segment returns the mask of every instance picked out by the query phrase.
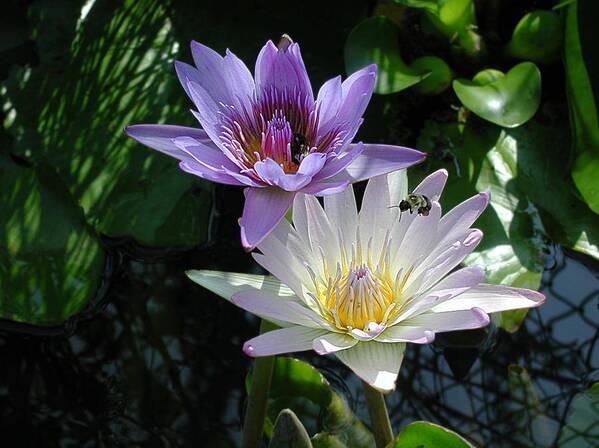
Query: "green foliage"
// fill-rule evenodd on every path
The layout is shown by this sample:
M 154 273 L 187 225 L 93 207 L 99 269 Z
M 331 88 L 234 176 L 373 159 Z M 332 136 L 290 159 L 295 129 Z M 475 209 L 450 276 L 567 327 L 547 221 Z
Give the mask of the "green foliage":
M 269 448 L 287 448 L 291 447 L 298 448 L 312 448 L 312 444 L 309 436 L 306 430 L 294 412 L 289 409 L 284 409 L 279 414 L 276 419 L 271 440 L 269 444 Z
M 368 64 L 377 63 L 378 71 L 375 92 L 381 94 L 397 93 L 423 80 L 427 74 L 408 67 L 401 58 L 399 50 L 397 28 L 392 22 L 384 17 L 372 17 L 360 23 L 352 30 L 347 39 L 344 52 L 347 73 L 352 73 Z
M 39 24 L 35 30 L 44 36 L 40 41 L 40 66 L 14 69 L 5 84 L 5 101 L 9 104 L 7 128 L 14 139 L 12 152 L 36 164 L 44 162 L 54 166 L 67 185 L 74 200 L 82 205 L 87 220 L 99 231 L 113 237 L 131 236 L 141 243 L 152 246 L 192 246 L 205 240 L 210 202 L 207 183 L 177 172 L 177 162 L 142 146 L 123 135 L 122 128 L 129 123 L 166 121 L 181 123 L 190 121 L 185 99 L 171 64 L 178 47 L 164 3 L 154 0 L 126 1 L 115 9 L 102 1 L 95 2 L 84 21 L 78 20 L 81 5 L 65 2 L 56 11 L 52 2 L 37 3 L 32 13 Z
M 70 195 L 64 182 L 52 167 L 44 164 L 34 168 L 19 167 L 0 154 L 0 203 L 5 211 L 0 216 L 0 318 L 46 326 L 58 326 L 82 309 L 98 287 L 104 264 L 103 250 L 90 228 L 86 225 L 82 211 Z
M 428 76 L 415 86 L 415 90 L 420 93 L 426 95 L 433 95 L 441 93 L 449 87 L 453 76 L 453 73 L 451 69 L 443 59 L 433 56 L 423 56 L 413 61 L 411 68 L 422 73 L 430 73 L 430 75 Z
M 293 411 L 305 427 L 308 433 L 313 436 L 313 443 L 316 448 L 344 446 L 359 448 L 367 448 L 373 446 L 374 442 L 372 435 L 364 425 L 353 413 L 343 398 L 332 390 L 328 382 L 317 369 L 302 361 L 288 357 L 276 357 L 267 411 L 267 420 L 265 424 L 265 433 L 269 436 L 273 434 L 273 422 L 280 412 L 287 408 Z M 246 380 L 246 388 L 250 386 L 249 376 Z
M 539 107 L 541 96 L 541 75 L 536 65 L 530 62 L 525 62 L 514 66 L 507 74 L 483 85 L 479 83 L 486 78 L 482 75 L 478 76 L 475 82 L 457 78 L 453 83 L 454 91 L 462 103 L 471 111 L 486 120 L 504 127 L 514 127 L 519 126 L 531 119 Z
M 386 447 L 388 448 L 473 448 L 473 445 L 456 433 L 439 425 L 430 422 L 422 421 L 417 421 L 406 426 L 392 443 Z
M 597 186 L 599 177 L 599 122 L 597 110 L 599 91 L 599 58 L 594 50 L 599 34 L 594 23 L 589 21 L 587 15 L 591 16 L 599 11 L 596 3 L 588 2 L 574 3 L 568 6 L 566 15 L 564 63 L 567 77 L 567 89 L 573 137 L 573 150 L 578 156 L 572 170 L 572 177 L 580 193 L 589 206 L 594 212 L 599 214 L 599 190 Z
M 544 10 L 535 10 L 525 15 L 518 23 L 513 31 L 511 39 L 506 48 L 506 52 L 511 56 L 518 59 L 529 60 L 536 62 L 551 62 L 558 59 L 562 45 L 563 36 L 562 29 L 562 25 L 560 17 L 556 12 Z

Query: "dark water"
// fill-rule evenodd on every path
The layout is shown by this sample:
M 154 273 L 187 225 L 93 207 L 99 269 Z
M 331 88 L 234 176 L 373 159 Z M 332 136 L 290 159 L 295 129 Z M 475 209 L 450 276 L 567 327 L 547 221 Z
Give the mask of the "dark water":
M 217 192 L 211 244 L 190 252 L 150 252 L 123 241 L 106 241 L 112 254 L 105 295 L 99 306 L 59 335 L 36 335 L 13 328 L 0 333 L 0 438 L 10 447 L 59 447 L 134 446 L 166 447 L 235 446 L 239 441 L 244 402 L 243 383 L 250 361 L 240 350 L 243 341 L 257 334 L 258 320 L 191 283 L 183 273 L 188 268 L 207 268 L 260 273 L 250 256 L 240 250 L 235 219 L 241 207 L 239 190 L 220 186 Z M 513 335 L 494 329 L 440 338 L 430 347 L 409 346 L 396 392 L 387 400 L 395 429 L 417 419 L 425 419 L 451 427 L 485 446 L 555 446 L 574 396 L 599 379 L 599 353 L 598 334 L 599 268 L 588 260 L 569 255 L 557 247 L 548 259 L 542 290 L 549 296 L 546 305 L 531 312 L 522 329 Z M 360 416 L 367 417 L 358 381 L 334 360 L 307 353 L 300 356 L 318 366 L 338 391 L 343 394 Z M 520 380 L 527 371 L 530 382 Z

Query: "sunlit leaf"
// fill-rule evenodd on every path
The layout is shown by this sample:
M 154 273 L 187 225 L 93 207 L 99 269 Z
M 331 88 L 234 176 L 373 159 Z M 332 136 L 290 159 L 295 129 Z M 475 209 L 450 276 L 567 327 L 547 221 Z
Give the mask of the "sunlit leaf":
M 595 213 L 599 214 L 599 151 L 585 151 L 577 158 L 572 171 L 572 177 L 578 189 L 588 205 Z
M 482 86 L 472 81 L 457 79 L 453 81 L 453 87 L 456 94 L 465 107 L 482 118 L 486 120 L 504 127 L 515 127 L 523 124 L 533 117 L 539 107 L 541 95 L 541 76 L 537 66 L 530 62 L 525 62 L 515 66 L 501 78 Z
M 415 70 L 421 73 L 431 73 L 419 83 L 415 85 L 415 90 L 420 93 L 430 95 L 441 93 L 448 88 L 453 77 L 453 73 L 451 69 L 443 59 L 433 56 L 426 56 L 415 59 L 412 63 L 410 67 Z
M 417 421 L 406 426 L 397 437 L 387 448 L 474 448 L 472 444 L 458 434 L 448 429 L 434 423 L 423 421 Z
M 53 23 L 48 17 L 56 17 L 58 31 L 40 36 L 41 64 L 36 68 L 18 68 L 5 83 L 5 100 L 8 106 L 8 129 L 14 138 L 13 152 L 34 163 L 47 162 L 55 167 L 74 197 L 83 207 L 87 220 L 101 232 L 114 237 L 131 236 L 144 245 L 161 246 L 173 245 L 192 246 L 206 239 L 208 214 L 211 204 L 207 184 L 179 171 L 176 161 L 146 148 L 126 137 L 122 131 L 125 124 L 166 121 L 179 124 L 192 124 L 186 97 L 178 82 L 172 63 L 179 47 L 170 22 L 167 5 L 157 0 L 127 1 L 116 4 L 99 0 L 93 3 L 84 21 L 79 21 L 79 8 L 66 14 L 54 10 L 54 2 L 40 2 L 32 13 L 34 17 L 40 17 L 37 32 L 41 33 Z
M 104 254 L 100 243 L 86 224 L 81 210 L 61 179 L 51 167 L 44 165 L 34 168 L 19 167 L 4 157 L 0 158 L 0 317 L 15 321 L 46 326 L 60 325 L 83 309 L 88 301 L 96 292 L 104 266 Z
M 352 73 L 369 64 L 376 63 L 378 67 L 378 71 L 375 92 L 381 94 L 395 93 L 405 89 L 421 81 L 426 77 L 428 73 L 421 73 L 407 66 L 400 57 L 398 30 L 395 25 L 385 17 L 380 16 L 366 19 L 355 27 L 350 33 L 345 44 L 344 55 L 347 73 Z

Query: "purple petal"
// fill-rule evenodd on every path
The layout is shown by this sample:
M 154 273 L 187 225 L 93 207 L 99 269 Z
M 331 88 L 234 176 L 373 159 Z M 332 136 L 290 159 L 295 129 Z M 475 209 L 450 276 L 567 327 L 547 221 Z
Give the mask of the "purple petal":
M 318 93 L 316 102 L 319 110 L 319 123 L 322 129 L 329 129 L 331 123 L 335 120 L 340 107 L 342 103 L 342 91 L 341 76 L 338 76 L 329 80 L 323 84 Z
M 191 80 L 201 86 L 201 79 L 198 70 L 194 67 L 186 63 L 179 61 L 175 61 L 175 69 L 180 82 L 183 87 L 189 98 L 193 100 L 191 93 L 189 89 L 188 84 Z
M 330 179 L 332 180 L 348 180 L 351 182 L 355 182 L 388 173 L 414 165 L 424 160 L 426 154 L 416 150 L 392 145 L 376 144 L 364 144 L 364 151 L 350 165 Z
M 285 191 L 275 187 L 268 188 L 251 188 L 247 189 L 246 199 L 242 216 L 240 220 L 241 234 L 242 245 L 247 249 L 251 249 L 258 245 L 279 222 L 292 204 L 295 193 Z
M 307 185 L 310 181 L 311 177 L 299 173 L 291 174 L 286 174 L 281 166 L 273 160 L 269 158 L 254 164 L 254 170 L 262 179 L 266 184 L 279 187 L 286 191 L 294 192 L 300 189 Z
M 317 174 L 321 171 L 326 162 L 326 154 L 318 153 L 311 153 L 305 157 L 301 162 L 299 167 L 297 173 L 309 176 L 311 178 Z
M 326 164 L 315 177 L 316 180 L 329 178 L 335 175 L 347 167 L 356 159 L 361 155 L 365 148 L 365 144 L 360 143 L 349 146 L 349 150 L 339 155 L 335 158 L 328 160 Z
M 326 331 L 297 326 L 276 330 L 262 334 L 246 342 L 243 347 L 243 351 L 249 356 L 256 357 L 303 351 L 312 349 L 313 340 L 327 333 Z
M 285 48 L 278 49 L 270 40 L 263 48 L 258 57 L 256 65 L 256 84 L 260 94 L 273 88 L 281 92 L 285 91 L 298 94 L 303 98 L 308 98 L 312 103 L 313 99 L 313 94 L 311 86 L 298 44 L 294 43 Z
M 332 127 L 340 126 L 348 132 L 352 139 L 361 122 L 361 119 L 371 98 L 374 88 L 376 78 L 377 66 L 374 64 L 363 68 L 354 73 L 343 82 L 341 86 L 341 103 L 338 109 L 335 120 L 329 120 L 326 127 L 322 126 L 319 131 L 326 134 Z
M 333 195 L 345 191 L 350 184 L 350 181 L 328 181 L 320 181 L 312 182 L 301 190 L 299 190 L 303 193 L 310 195 L 320 196 L 324 196 Z
M 195 41 L 191 41 L 191 47 L 192 55 L 199 74 L 199 82 L 192 80 L 202 87 L 212 99 L 216 103 L 222 102 L 226 104 L 232 104 L 233 99 L 225 81 L 226 77 L 224 62 L 223 57 L 213 50 L 206 46 Z
M 180 169 L 188 173 L 213 182 L 230 185 L 239 186 L 244 186 L 246 185 L 227 173 L 216 171 L 201 164 L 194 161 L 182 161 L 179 165 Z
M 456 233 L 460 233 L 468 229 L 487 207 L 490 197 L 490 193 L 483 192 L 461 203 L 449 211 L 441 220 L 439 224 L 439 232 L 447 238 Z
M 130 137 L 151 148 L 181 160 L 185 155 L 181 153 L 181 149 L 174 144 L 173 139 L 180 137 L 189 137 L 199 141 L 204 145 L 214 147 L 206 132 L 201 129 L 170 125 L 159 125 L 141 124 L 139 125 L 133 125 L 125 127 L 124 132 Z
M 234 106 L 243 107 L 249 111 L 251 108 L 251 100 L 255 94 L 255 87 L 254 80 L 247 66 L 231 51 L 227 50 L 224 59 L 224 67 L 225 79 L 229 92 L 234 101 Z
M 190 160 L 190 159 L 216 171 L 222 171 L 226 170 L 235 172 L 239 172 L 239 167 L 223 154 L 219 149 L 210 147 L 207 146 L 190 137 L 180 137 L 173 139 L 173 142 L 185 156 L 182 160 L 186 162 Z

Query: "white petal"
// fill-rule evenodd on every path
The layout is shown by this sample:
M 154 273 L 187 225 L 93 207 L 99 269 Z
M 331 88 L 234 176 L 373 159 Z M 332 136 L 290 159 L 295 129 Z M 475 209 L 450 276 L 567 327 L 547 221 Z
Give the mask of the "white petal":
M 416 296 L 405 305 L 401 313 L 397 318 L 392 325 L 395 323 L 404 321 L 410 317 L 417 315 L 429 310 L 435 306 L 458 295 L 479 284 L 484 281 L 485 277 L 484 270 L 477 266 L 473 266 L 460 269 L 450 274 L 435 285 L 427 292 L 420 296 Z
M 481 284 L 433 308 L 433 311 L 439 312 L 469 309 L 477 307 L 488 313 L 492 313 L 510 310 L 535 307 L 539 306 L 544 303 L 545 299 L 544 295 L 538 292 L 526 289 L 508 287 L 496 285 Z
M 313 348 L 318 354 L 323 355 L 333 353 L 353 347 L 359 342 L 356 339 L 346 334 L 338 333 L 329 333 L 315 339 L 313 342 Z
M 432 202 L 432 207 L 428 216 L 422 216 L 418 215 L 407 230 L 400 247 L 395 252 L 391 254 L 391 265 L 397 268 L 403 268 L 405 273 L 406 272 L 421 262 L 429 252 L 434 245 L 437 239 L 437 228 L 441 213 L 440 205 L 436 202 Z M 394 240 L 397 236 L 392 234 Z
M 334 354 L 359 377 L 373 387 L 381 392 L 386 393 L 393 391 L 395 388 L 395 383 L 403 358 L 405 348 L 405 344 L 401 343 L 388 344 L 372 341 L 367 342 L 361 342 L 349 349 L 340 351 Z
M 428 176 L 414 189 L 414 193 L 427 196 L 431 201 L 438 201 L 441 195 L 448 177 L 448 173 L 445 169 L 441 169 L 436 171 Z
M 250 289 L 257 290 L 267 291 L 279 296 L 290 298 L 296 295 L 290 288 L 283 284 L 276 278 L 272 276 L 226 272 L 206 270 L 190 270 L 185 273 L 191 280 L 223 298 L 229 300 L 236 293 Z
M 262 334 L 246 342 L 243 347 L 244 352 L 250 356 L 256 357 L 303 351 L 312 349 L 313 340 L 327 333 L 327 331 L 308 328 L 300 326 L 285 328 L 276 330 Z
M 395 205 L 391 201 L 388 179 L 387 175 L 381 175 L 370 179 L 367 184 L 363 197 L 359 218 L 359 225 L 361 241 L 363 246 L 362 249 L 365 254 L 369 243 L 372 240 L 372 250 L 374 258 L 378 259 L 385 237 L 386 229 L 390 229 L 392 224 L 398 216 L 398 209 L 389 207 Z
M 442 246 L 432 251 L 429 255 L 419 266 L 410 277 L 405 290 L 405 294 L 409 296 L 425 292 L 443 278 L 458 265 L 477 247 L 483 236 L 481 231 L 477 229 L 470 229 L 458 240 L 447 246 Z
M 303 293 L 302 284 L 294 270 L 288 269 L 285 264 L 281 264 L 277 258 L 253 252 L 252 256 L 256 262 L 262 266 L 266 270 L 284 282 L 298 297 L 303 298 Z
M 388 182 L 390 194 L 390 200 L 391 204 L 396 205 L 408 195 L 408 190 L 407 169 L 402 169 L 389 174 L 388 177 Z
M 351 244 L 355 237 L 358 220 L 358 216 L 356 202 L 353 187 L 350 187 L 342 192 L 334 195 L 324 196 L 324 202 L 325 212 L 333 228 L 338 229 L 345 245 L 345 249 L 347 253 L 351 253 Z
M 312 310 L 299 303 L 281 298 L 264 291 L 244 291 L 235 294 L 231 300 L 234 304 L 243 309 L 268 320 L 273 320 L 286 322 L 297 325 L 318 329 L 324 328 L 331 331 L 331 326 L 323 319 Z
M 439 224 L 439 232 L 443 240 L 450 239 L 454 236 L 462 233 L 468 229 L 486 208 L 488 204 L 490 196 L 488 193 L 481 193 L 472 197 L 461 203 L 448 212 L 441 220 Z
M 381 335 L 378 336 L 376 340 L 382 343 L 394 343 L 407 342 L 419 344 L 428 344 L 434 342 L 434 332 L 426 328 L 418 326 L 413 326 L 402 323 L 388 327 Z
M 317 199 L 313 196 L 304 195 L 307 218 L 308 236 L 312 250 L 315 255 L 322 255 L 327 264 L 327 268 L 333 272 L 336 268 L 337 262 L 341 259 L 340 254 L 339 247 L 337 243 L 336 233 L 333 229 L 323 209 Z M 315 266 L 311 266 L 314 270 L 323 274 L 323 279 L 325 273 L 322 264 Z
M 427 329 L 436 333 L 441 332 L 480 328 L 488 325 L 490 321 L 489 316 L 482 309 L 474 307 L 473 309 L 448 312 L 430 312 L 419 315 L 409 319 L 405 323 L 408 325 Z

